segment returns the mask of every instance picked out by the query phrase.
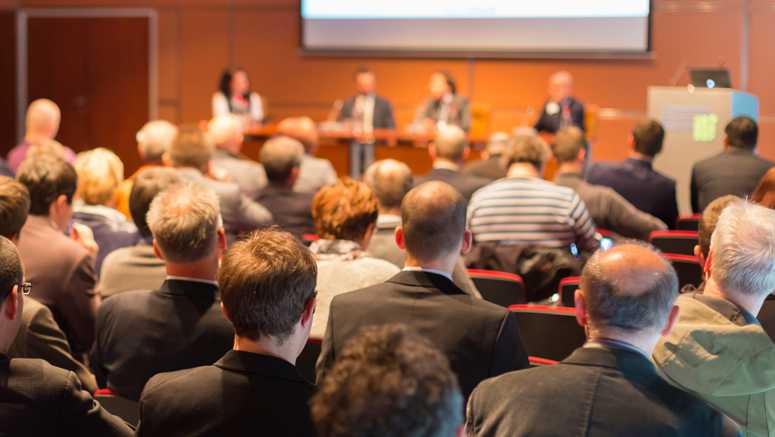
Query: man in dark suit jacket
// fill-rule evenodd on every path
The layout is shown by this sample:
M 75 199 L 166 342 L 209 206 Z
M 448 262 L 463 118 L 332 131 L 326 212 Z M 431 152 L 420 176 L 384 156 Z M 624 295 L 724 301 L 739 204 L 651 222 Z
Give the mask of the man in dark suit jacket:
M 21 316 L 25 304 L 24 293 L 29 293 L 31 286 L 25 279 L 19 254 L 12 241 L 0 236 L 0 316 L 0 435 L 15 436 L 69 436 L 73 435 L 132 436 L 132 429 L 118 418 L 108 413 L 82 388 L 79 380 L 73 372 L 53 366 L 40 359 L 20 358 L 9 358 L 8 353 L 22 323 Z
M 746 198 L 754 191 L 764 175 L 775 163 L 761 158 L 755 154 L 758 137 L 758 127 L 755 121 L 748 117 L 736 117 L 727 124 L 725 131 L 726 135 L 724 151 L 714 156 L 698 162 L 693 166 L 691 180 L 691 200 L 692 208 L 695 213 L 701 213 L 710 202 L 725 195 L 733 195 Z
M 678 307 L 674 305 L 678 292 L 678 279 L 672 266 L 651 248 L 633 244 L 625 244 L 604 252 L 597 252 L 587 264 L 583 273 L 580 291 L 576 292 L 576 318 L 588 331 L 588 342 L 560 364 L 511 373 L 488 380 L 479 385 L 470 398 L 467 411 L 467 431 L 471 437 L 549 435 L 599 437 L 631 435 L 636 436 L 704 436 L 737 435 L 735 427 L 722 419 L 721 415 L 699 399 L 672 386 L 660 377 L 649 358 L 660 336 L 668 333 L 678 317 Z
M 655 171 L 652 163 L 655 157 L 661 152 L 665 134 L 662 126 L 656 120 L 645 120 L 638 123 L 633 130 L 630 140 L 633 149 L 628 159 L 621 163 L 597 163 L 590 166 L 586 175 L 587 181 L 591 184 L 609 186 L 640 210 L 658 218 L 669 227 L 674 228 L 678 217 L 678 210 L 676 196 L 676 184 L 675 180 Z
M 224 258 L 219 277 L 224 311 L 236 330 L 234 348 L 213 365 L 157 375 L 146 386 L 141 397 L 138 436 L 230 436 L 253 435 L 278 436 L 315 436 L 315 431 L 310 417 L 308 404 L 315 387 L 303 379 L 294 364 L 308 339 L 315 305 L 316 265 L 313 255 L 296 239 L 288 233 L 270 229 L 258 231 L 232 247 Z
M 554 134 L 563 127 L 575 126 L 583 130 L 585 129 L 585 109 L 583 103 L 573 97 L 573 79 L 570 73 L 563 71 L 554 74 L 550 77 L 548 90 L 550 98 L 545 104 L 539 118 L 534 127 L 536 131 Z
M 463 169 L 463 174 L 493 181 L 507 177 L 507 169 L 503 156 L 507 149 L 511 138 L 506 132 L 497 132 L 491 135 L 485 150 L 482 154 L 482 159 L 468 163 Z
M 472 240 L 470 232 L 465 229 L 465 202 L 461 195 L 449 185 L 441 182 L 431 182 L 410 190 L 402 204 L 402 225 L 396 232 L 396 243 L 408 253 L 404 270 L 384 283 L 335 297 L 331 305 L 327 327 L 317 368 L 317 380 L 322 381 L 345 343 L 364 326 L 392 323 L 405 323 L 427 338 L 447 356 L 459 380 L 465 398 L 481 380 L 509 371 L 527 367 L 528 363 L 515 316 L 503 308 L 468 295 L 451 281 L 451 275 L 461 253 L 469 250 Z
M 232 346 L 233 329 L 221 312 L 216 279 L 219 261 L 226 244 L 215 193 L 201 185 L 183 185 L 164 191 L 153 200 L 148 216 L 148 223 L 154 237 L 153 246 L 158 255 L 166 261 L 167 279 L 157 291 L 136 291 L 119 294 L 105 301 L 98 313 L 96 324 L 98 336 L 91 354 L 91 365 L 100 384 L 129 399 L 137 400 L 145 384 L 154 374 L 212 363 Z
M 426 175 L 418 178 L 416 185 L 431 181 L 439 181 L 447 183 L 457 189 L 464 198 L 468 202 L 475 191 L 488 184 L 490 180 L 465 174 L 461 170 L 463 163 L 470 152 L 466 136 L 462 129 L 456 126 L 445 126 L 439 128 L 433 142 L 428 146 L 428 151 L 433 162 L 433 169 Z
M 385 98 L 375 94 L 376 77 L 373 71 L 367 68 L 359 68 L 354 75 L 357 91 L 357 95 L 347 98 L 344 102 L 338 116 L 338 122 L 351 121 L 360 126 L 363 130 L 378 129 L 395 129 L 395 122 L 391 103 Z

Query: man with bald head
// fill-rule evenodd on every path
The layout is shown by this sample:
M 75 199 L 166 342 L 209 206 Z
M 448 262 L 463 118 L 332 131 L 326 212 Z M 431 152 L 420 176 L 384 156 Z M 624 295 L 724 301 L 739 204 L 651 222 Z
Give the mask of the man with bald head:
M 464 174 L 481 178 L 493 181 L 506 177 L 507 171 L 504 156 L 508 148 L 511 138 L 509 134 L 505 132 L 496 132 L 491 135 L 485 149 L 482 153 L 481 160 L 472 162 L 466 165 L 463 170 Z
M 573 77 L 568 71 L 561 71 L 553 74 L 549 80 L 548 90 L 549 98 L 544 105 L 541 115 L 534 127 L 536 131 L 554 134 L 560 129 L 564 127 L 575 126 L 583 130 L 585 129 L 585 109 L 583 103 L 573 97 Z
M 255 198 L 258 194 L 267 184 L 266 176 L 262 166 L 241 154 L 244 137 L 242 120 L 238 116 L 231 114 L 224 114 L 215 117 L 208 123 L 208 133 L 215 147 L 212 161 L 216 172 L 221 172 L 225 179 L 236 183 L 244 195 L 250 198 Z
M 294 185 L 294 190 L 298 192 L 315 193 L 324 186 L 334 184 L 337 178 L 337 174 L 331 162 L 325 159 L 314 157 L 319 145 L 319 136 L 314 121 L 308 117 L 293 117 L 284 119 L 278 124 L 277 133 L 294 139 L 302 143 L 305 151 L 302 157 L 299 176 Z
M 736 435 L 736 430 L 716 412 L 697 398 L 672 386 L 660 377 L 649 358 L 660 337 L 669 333 L 678 318 L 679 308 L 674 305 L 678 292 L 678 278 L 672 266 L 651 247 L 637 243 L 625 243 L 606 252 L 598 251 L 589 260 L 582 274 L 581 285 L 575 296 L 577 321 L 587 332 L 588 342 L 559 364 L 510 373 L 484 382 L 474 391 L 468 404 L 467 427 L 470 436 L 582 435 L 592 437 L 631 435 L 644 436 L 701 436 Z
M 467 294 L 452 282 L 452 272 L 460 256 L 471 247 L 471 233 L 466 229 L 465 200 L 453 187 L 442 182 L 429 182 L 412 189 L 405 197 L 401 205 L 401 225 L 395 232 L 396 244 L 407 252 L 404 270 L 384 283 L 334 297 L 330 307 L 327 327 L 317 368 L 318 381 L 322 381 L 343 345 L 364 326 L 403 323 L 412 327 L 427 338 L 449 358 L 452 369 L 458 377 L 462 391 L 466 397 L 481 380 L 510 371 L 527 367 L 528 363 L 515 317 L 505 309 Z
M 61 116 L 61 112 L 56 103 L 48 99 L 36 99 L 29 105 L 26 116 L 26 131 L 24 141 L 12 149 L 8 155 L 8 165 L 14 173 L 24 160 L 30 147 L 36 144 L 46 143 L 56 137 L 60 126 Z M 75 153 L 70 149 L 64 146 L 64 152 L 66 160 L 72 164 L 75 160 Z

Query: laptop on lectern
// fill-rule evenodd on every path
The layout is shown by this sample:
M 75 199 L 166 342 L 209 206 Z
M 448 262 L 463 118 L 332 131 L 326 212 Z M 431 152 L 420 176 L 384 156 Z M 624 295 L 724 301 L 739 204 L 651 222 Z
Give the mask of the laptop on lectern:
M 698 88 L 730 88 L 732 87 L 730 75 L 728 69 L 724 68 L 709 69 L 705 68 L 692 68 L 689 72 L 692 85 Z

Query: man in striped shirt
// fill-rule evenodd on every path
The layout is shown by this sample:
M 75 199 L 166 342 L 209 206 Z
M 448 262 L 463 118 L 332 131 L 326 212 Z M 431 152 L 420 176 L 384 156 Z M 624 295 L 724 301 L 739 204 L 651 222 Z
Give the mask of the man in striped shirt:
M 476 243 L 490 242 L 548 248 L 568 248 L 574 243 L 579 250 L 593 253 L 599 246 L 595 226 L 584 204 L 573 190 L 541 179 L 544 165 L 549 155 L 549 148 L 543 140 L 535 136 L 518 137 L 509 148 L 509 168 L 507 178 L 496 181 L 475 192 L 468 206 L 468 222 Z

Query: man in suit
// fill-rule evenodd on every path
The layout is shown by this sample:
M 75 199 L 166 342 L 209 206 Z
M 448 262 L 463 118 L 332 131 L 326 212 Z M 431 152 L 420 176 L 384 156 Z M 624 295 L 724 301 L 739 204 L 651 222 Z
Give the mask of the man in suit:
M 213 363 L 232 346 L 233 329 L 221 312 L 219 306 L 218 284 L 216 278 L 220 259 L 226 245 L 216 194 L 211 190 L 197 183 L 172 187 L 155 197 L 148 213 L 148 224 L 153 236 L 153 246 L 157 256 L 166 261 L 167 280 L 155 291 L 143 290 L 119 294 L 105 301 L 98 314 L 96 324 L 98 334 L 91 356 L 91 365 L 100 384 L 129 399 L 138 400 L 145 384 L 154 374 Z
M 575 126 L 579 128 L 583 131 L 585 128 L 585 109 L 583 103 L 573 97 L 573 77 L 568 71 L 560 71 L 550 76 L 548 90 L 549 98 L 545 104 L 539 118 L 534 127 L 539 133 L 547 133 L 554 134 L 564 127 Z
M 587 172 L 587 182 L 591 184 L 607 186 L 613 189 L 639 209 L 661 220 L 669 227 L 674 227 L 678 217 L 678 210 L 676 196 L 676 181 L 658 172 L 653 169 L 653 161 L 662 149 L 665 132 L 660 123 L 655 120 L 642 120 L 635 126 L 629 140 L 632 150 L 628 159 L 621 163 L 597 163 L 590 166 Z
M 17 336 L 22 320 L 23 307 L 27 302 L 23 297 L 23 293 L 29 293 L 31 286 L 25 279 L 21 260 L 14 243 L 0 236 L 0 418 L 0 435 L 15 436 L 69 436 L 74 435 L 129 436 L 133 435 L 131 428 L 118 418 L 108 413 L 82 388 L 79 380 L 73 372 L 56 367 L 40 359 L 22 358 L 9 358 L 9 349 Z
M 243 194 L 249 198 L 254 199 L 260 190 L 268 184 L 263 167 L 259 164 L 249 159 L 241 154 L 242 146 L 244 140 L 242 119 L 232 114 L 225 114 L 214 117 L 208 124 L 208 133 L 215 146 L 215 150 L 213 158 L 213 165 L 216 172 L 222 172 L 225 180 L 235 182 L 240 188 Z
M 84 226 L 71 226 L 70 221 L 73 214 L 72 200 L 77 186 L 77 176 L 73 167 L 62 159 L 51 156 L 41 156 L 24 162 L 19 169 L 17 178 L 28 190 L 31 198 L 29 216 L 21 232 L 19 243 L 19 249 L 29 280 L 35 284 L 35 292 L 32 297 L 51 309 L 59 325 L 66 334 L 73 353 L 78 357 L 88 351 L 94 341 L 94 319 L 101 300 L 95 289 L 97 274 L 95 270 L 95 259 L 98 248 L 89 229 Z M 70 238 L 64 234 L 70 228 Z
M 201 184 L 213 190 L 218 196 L 225 229 L 230 240 L 234 240 L 241 233 L 251 231 L 261 226 L 269 225 L 272 219 L 271 213 L 264 207 L 244 195 L 237 184 L 223 181 L 217 181 L 207 176 L 211 174 L 211 163 L 214 151 L 206 134 L 197 128 L 186 128 L 181 130 L 177 138 L 165 155 L 165 163 L 175 168 L 183 179 Z
M 157 257 L 152 245 L 153 237 L 147 221 L 147 213 L 154 198 L 161 192 L 171 187 L 183 183 L 180 177 L 174 169 L 160 167 L 152 167 L 138 174 L 135 178 L 130 196 L 129 203 L 130 212 L 142 240 L 137 245 L 116 250 L 107 256 L 103 264 L 97 288 L 103 299 L 128 291 L 139 290 L 154 290 L 159 288 L 166 278 L 166 269 L 164 260 Z
M 463 164 L 470 151 L 465 133 L 462 129 L 456 126 L 443 126 L 437 130 L 434 141 L 428 146 L 428 151 L 433 163 L 433 169 L 427 175 L 418 178 L 417 185 L 430 181 L 442 181 L 452 186 L 459 191 L 468 202 L 473 193 L 490 182 L 486 179 L 464 174 L 461 170 Z
M 486 179 L 491 182 L 506 177 L 507 173 L 507 169 L 504 160 L 504 155 L 511 139 L 507 133 L 503 132 L 497 132 L 491 135 L 485 149 L 482 153 L 482 159 L 468 163 L 463 169 L 464 175 Z
M 260 157 L 270 184 L 257 195 L 257 200 L 272 212 L 275 224 L 300 239 L 306 234 L 315 234 L 315 229 L 311 211 L 314 194 L 305 192 L 294 192 L 293 187 L 299 175 L 301 162 L 304 151 L 303 146 L 297 141 L 288 137 L 275 137 L 264 144 L 260 152 Z
M 773 167 L 774 163 L 757 156 L 756 149 L 758 138 L 758 127 L 756 122 L 748 117 L 743 116 L 735 118 L 728 123 L 725 129 L 725 149 L 721 153 L 697 163 L 693 166 L 691 180 L 691 203 L 694 213 L 701 213 L 710 202 L 719 197 L 726 195 L 733 195 L 745 198 L 751 195 L 766 172 Z
M 447 125 L 459 126 L 465 133 L 471 128 L 471 115 L 469 101 L 467 97 L 459 95 L 456 82 L 450 73 L 445 71 L 437 71 L 431 75 L 429 85 L 430 97 L 421 107 L 413 123 L 427 132 L 435 132 L 436 128 Z
M 660 336 L 668 334 L 678 318 L 678 308 L 674 305 L 678 292 L 678 278 L 672 266 L 655 249 L 636 243 L 627 243 L 604 252 L 599 250 L 588 262 L 582 274 L 581 289 L 575 292 L 576 318 L 588 333 L 588 342 L 559 364 L 510 373 L 483 382 L 473 393 L 467 406 L 467 428 L 469 435 L 478 437 L 497 436 L 560 435 L 597 437 L 631 435 L 636 436 L 712 436 L 725 435 L 722 416 L 699 399 L 674 387 L 660 377 L 649 358 Z
M 212 365 L 156 375 L 145 387 L 140 403 L 140 421 L 137 436 L 233 436 L 244 435 L 289 436 L 315 436 L 315 431 L 310 416 L 308 403 L 314 391 L 314 386 L 303 379 L 294 365 L 308 339 L 315 305 L 316 265 L 312 254 L 296 239 L 288 233 L 271 229 L 258 231 L 233 246 L 225 256 L 219 276 L 223 301 L 221 308 L 233 325 L 236 333 L 233 349 Z
M 448 357 L 466 398 L 477 384 L 484 379 L 513 370 L 527 367 L 528 363 L 515 316 L 505 309 L 467 294 L 452 282 L 451 275 L 461 253 L 470 249 L 472 236 L 465 226 L 465 200 L 453 187 L 441 182 L 430 182 L 414 188 L 405 197 L 402 204 L 402 225 L 396 231 L 396 243 L 407 252 L 404 270 L 384 283 L 335 297 L 330 308 L 328 323 L 317 368 L 317 379 L 322 382 L 345 344 L 363 326 L 393 323 L 405 323 L 426 337 Z
M 375 94 L 376 80 L 374 72 L 368 68 L 362 67 L 356 71 L 354 76 L 357 94 L 346 99 L 343 104 L 338 117 L 338 122 L 352 121 L 363 131 L 370 131 L 374 129 L 395 129 L 395 123 L 392 104 L 385 98 Z
M 277 126 L 277 134 L 287 136 L 301 142 L 305 150 L 301 163 L 299 176 L 294 185 L 294 190 L 298 192 L 315 193 L 324 186 L 331 185 L 336 182 L 337 174 L 331 162 L 326 159 L 314 157 L 319 145 L 319 137 L 316 125 L 310 117 L 297 117 L 283 119 Z

